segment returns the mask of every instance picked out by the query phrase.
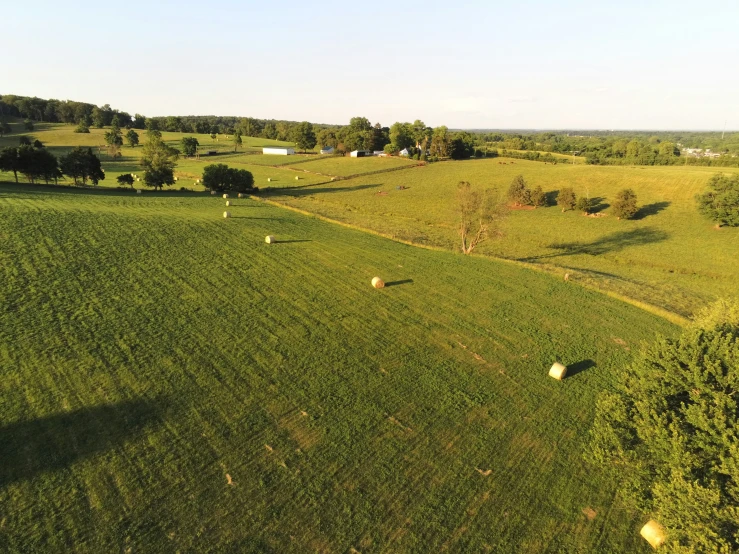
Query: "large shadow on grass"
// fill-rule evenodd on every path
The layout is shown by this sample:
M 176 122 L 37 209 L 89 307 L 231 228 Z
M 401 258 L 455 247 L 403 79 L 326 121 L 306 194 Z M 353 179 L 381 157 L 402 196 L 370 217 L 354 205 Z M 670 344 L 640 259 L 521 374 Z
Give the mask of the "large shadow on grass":
M 656 215 L 670 206 L 671 202 L 665 201 L 649 204 L 645 205 L 640 208 L 632 218 L 632 219 L 636 220 L 640 220 L 650 216 Z
M 44 473 L 66 469 L 77 461 L 82 460 L 120 445 L 140 434 L 146 428 L 157 422 L 165 408 L 166 400 L 160 398 L 155 401 L 139 399 L 52 415 L 27 421 L 14 422 L 0 427 L 0 488 L 12 483 L 29 479 Z
M 274 197 L 287 196 L 298 197 L 319 194 L 343 192 L 352 192 L 381 187 L 381 184 L 366 184 L 348 187 L 330 187 L 316 188 L 328 183 L 324 182 L 310 185 L 305 185 L 297 187 L 275 188 L 266 189 L 259 192 L 259 196 L 267 198 Z
M 158 197 L 162 198 L 173 197 L 202 198 L 210 194 L 202 191 L 181 191 L 177 189 L 167 189 L 160 191 L 142 187 L 142 183 L 136 183 L 139 189 L 143 189 L 143 195 L 137 195 L 136 190 L 128 188 L 124 190 L 117 188 L 111 188 L 101 185 L 97 187 L 91 186 L 77 186 L 70 182 L 61 182 L 57 185 L 51 184 L 34 184 L 26 183 L 0 182 L 0 193 L 22 193 L 30 196 L 24 198 L 32 198 L 32 195 L 61 194 L 94 195 L 117 197 Z
M 587 359 L 568 365 L 567 368 L 566 378 L 571 378 L 578 374 L 588 370 L 596 366 L 596 364 L 592 359 Z
M 534 261 L 551 258 L 574 255 L 585 255 L 596 256 L 619 251 L 632 247 L 656 243 L 668 239 L 670 235 L 664 231 L 652 228 L 643 228 L 627 231 L 619 231 L 605 236 L 590 242 L 553 243 L 547 247 L 556 251 L 554 253 L 519 259 L 519 261 Z

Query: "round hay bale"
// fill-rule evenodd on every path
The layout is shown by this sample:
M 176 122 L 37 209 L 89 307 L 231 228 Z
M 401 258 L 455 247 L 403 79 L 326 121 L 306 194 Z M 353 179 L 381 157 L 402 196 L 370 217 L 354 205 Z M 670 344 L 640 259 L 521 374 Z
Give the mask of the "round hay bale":
M 216 194 L 216 191 L 210 191 L 212 192 L 209 194 L 214 195 Z
M 230 198 L 229 197 L 229 195 L 227 194 L 223 194 L 223 198 L 226 199 Z
M 232 206 L 231 205 L 230 200 L 229 202 L 227 199 L 226 203 L 226 207 Z
M 555 362 L 551 368 L 549 372 L 549 376 L 557 380 L 562 380 L 565 376 L 567 371 L 567 367 L 559 362 Z
M 295 176 L 295 180 L 299 180 L 299 176 Z
M 137 189 L 137 194 L 142 194 L 142 190 L 141 189 Z
M 664 528 L 659 523 L 654 520 L 650 520 L 641 528 L 640 535 L 655 549 L 659 548 L 666 540 L 666 536 Z
M 136 178 L 136 182 L 140 182 L 140 178 Z
M 379 289 L 384 288 L 385 284 L 383 280 L 382 279 L 378 277 L 374 277 L 371 282 L 373 287 L 376 289 Z
M 231 217 L 231 213 L 228 211 L 224 211 L 223 216 L 225 218 L 229 218 Z
M 240 199 L 245 197 L 244 196 L 242 193 L 238 193 L 237 197 Z
M 275 236 L 269 235 L 265 237 L 265 241 L 267 244 L 271 244 L 276 242 Z
M 270 182 L 271 182 L 271 178 L 268 178 L 267 181 Z
M 179 177 L 175 177 L 173 178 L 176 183 L 178 179 L 178 178 Z

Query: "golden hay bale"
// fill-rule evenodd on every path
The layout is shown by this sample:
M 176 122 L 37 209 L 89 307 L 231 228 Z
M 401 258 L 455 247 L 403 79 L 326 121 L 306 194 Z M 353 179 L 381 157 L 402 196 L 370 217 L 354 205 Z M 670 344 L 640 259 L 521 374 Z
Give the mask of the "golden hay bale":
M 275 236 L 269 235 L 265 237 L 265 241 L 267 244 L 271 244 L 276 242 Z
M 232 206 L 231 205 L 230 200 L 229 202 L 227 199 L 226 203 L 226 207 Z
M 371 282 L 373 287 L 377 289 L 384 288 L 385 284 L 382 279 L 378 277 L 374 277 Z
M 299 176 L 295 176 L 295 180 L 299 180 Z
M 237 196 L 239 199 L 244 198 L 244 194 L 240 193 L 239 192 Z
M 567 371 L 567 367 L 562 364 L 556 361 L 551 368 L 549 372 L 549 376 L 553 378 L 561 381 L 565 376 Z
M 216 191 L 210 191 L 212 192 L 209 194 L 214 195 L 216 194 Z
M 649 520 L 642 528 L 640 532 L 641 536 L 655 549 L 659 548 L 665 541 L 666 537 L 665 530 L 659 523 L 654 520 Z
M 223 216 L 225 218 L 229 218 L 231 217 L 231 213 L 228 211 L 224 211 Z
M 229 195 L 227 194 L 223 194 L 223 198 L 226 199 L 230 198 L 229 197 Z
M 137 191 L 137 194 L 141 194 L 142 192 L 141 188 L 140 190 L 139 188 Z
M 271 178 L 268 178 L 267 181 L 270 182 L 271 182 Z

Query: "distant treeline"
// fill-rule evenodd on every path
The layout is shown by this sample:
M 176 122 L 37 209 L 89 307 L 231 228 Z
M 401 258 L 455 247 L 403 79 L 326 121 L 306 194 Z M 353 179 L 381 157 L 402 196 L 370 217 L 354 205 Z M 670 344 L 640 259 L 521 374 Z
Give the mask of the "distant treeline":
M 229 116 L 181 116 L 149 117 L 115 110 L 107 104 L 99 107 L 90 103 L 3 94 L 0 98 L 0 123 L 7 117 L 18 117 L 33 121 L 78 124 L 81 128 L 110 126 L 116 116 L 120 126 L 126 128 L 216 135 L 227 134 L 295 142 L 300 148 L 333 147 L 338 155 L 354 150 L 385 151 L 392 154 L 406 149 L 410 157 L 432 160 L 446 158 L 461 159 L 478 156 L 483 152 L 499 151 L 507 156 L 543 161 L 555 161 L 545 153 L 555 153 L 584 156 L 589 164 L 628 165 L 669 165 L 678 164 L 724 166 L 739 166 L 739 133 L 727 133 L 688 131 L 651 132 L 635 131 L 550 131 L 537 133 L 484 131 L 452 131 L 445 126 L 429 127 L 419 120 L 412 122 L 396 122 L 387 127 L 363 117 L 353 117 L 347 126 Z M 685 156 L 684 148 L 711 150 L 711 155 Z

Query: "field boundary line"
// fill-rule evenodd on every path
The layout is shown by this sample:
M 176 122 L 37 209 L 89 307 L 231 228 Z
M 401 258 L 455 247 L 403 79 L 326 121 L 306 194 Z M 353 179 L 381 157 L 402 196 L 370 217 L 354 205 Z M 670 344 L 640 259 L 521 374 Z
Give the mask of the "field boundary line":
M 337 220 L 275 201 L 259 197 L 255 195 L 250 195 L 251 199 L 276 207 L 291 211 L 350 229 L 370 234 L 412 247 L 425 249 L 431 251 L 457 254 L 456 251 L 437 246 L 420 244 L 398 238 L 388 234 Z M 569 282 L 589 290 L 600 293 L 648 312 L 681 327 L 684 327 L 691 323 L 689 319 L 678 314 L 665 309 L 624 295 L 575 280 Z M 477 258 L 506 263 L 534 271 L 554 276 L 555 272 L 539 265 L 500 257 L 473 253 L 468 255 Z M 562 272 L 566 274 L 566 268 L 562 268 Z

